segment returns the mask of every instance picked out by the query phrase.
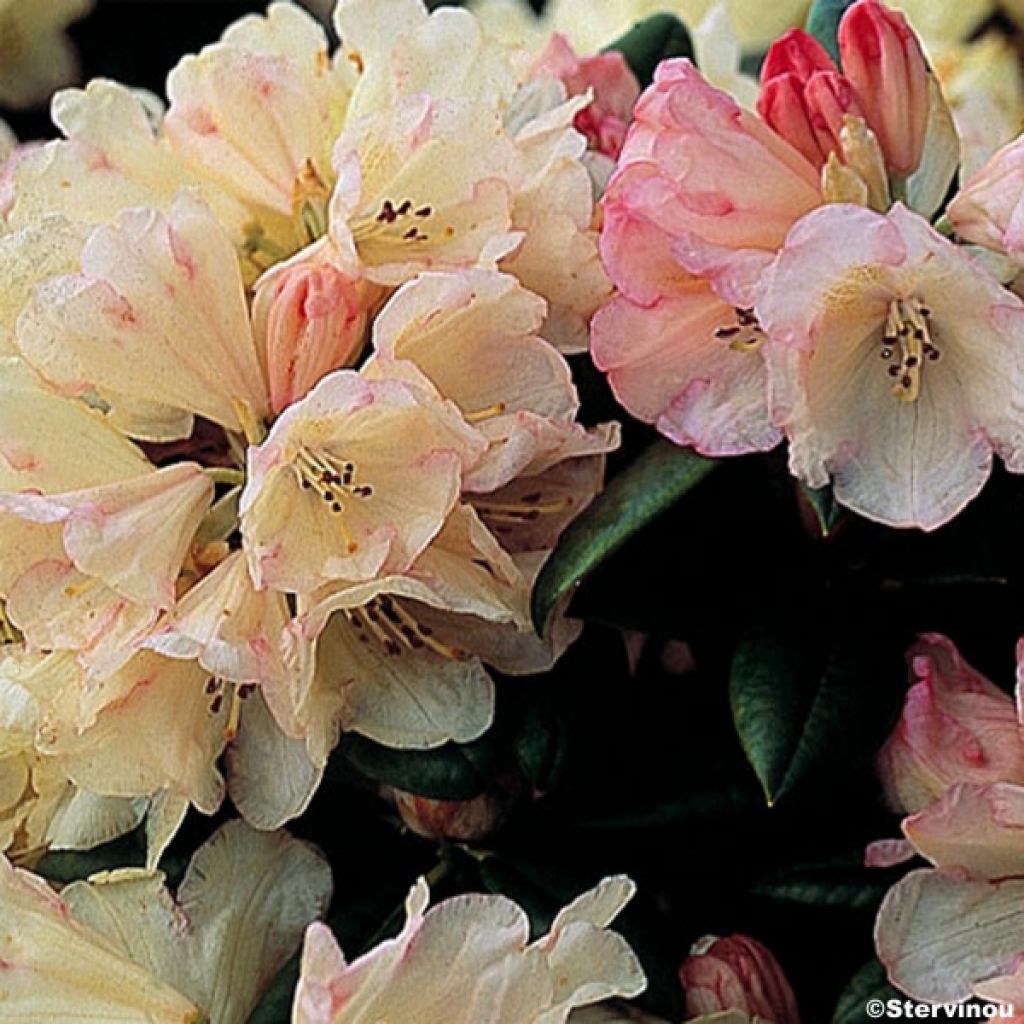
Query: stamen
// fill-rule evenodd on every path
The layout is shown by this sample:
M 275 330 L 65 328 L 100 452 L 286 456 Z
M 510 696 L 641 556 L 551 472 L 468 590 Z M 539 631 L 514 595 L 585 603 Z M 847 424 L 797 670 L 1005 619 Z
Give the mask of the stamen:
M 735 323 L 724 325 L 714 330 L 714 337 L 720 340 L 729 341 L 731 350 L 742 352 L 753 352 L 760 348 L 766 337 L 752 308 L 734 307 L 736 318 Z
M 465 420 L 469 423 L 477 423 L 504 413 L 508 406 L 503 402 L 497 402 L 490 406 L 483 409 L 465 413 L 463 415 Z
M 922 371 L 924 360 L 935 361 L 941 353 L 935 344 L 927 318 L 931 315 L 931 310 L 915 299 L 892 300 L 887 313 L 885 330 L 882 341 L 881 356 L 888 364 L 887 372 L 890 377 L 897 378 L 891 389 L 893 396 L 904 402 L 915 402 L 920 395 Z
M 296 455 L 294 463 L 302 489 L 315 491 L 336 518 L 348 553 L 354 553 L 358 548 L 358 543 L 351 538 L 344 521 L 345 499 L 352 498 L 363 500 L 373 496 L 373 486 L 368 484 L 353 484 L 356 468 L 353 463 L 339 459 L 323 451 L 301 448 Z
M 518 523 L 537 520 L 543 515 L 560 513 L 573 506 L 573 498 L 567 495 L 559 499 L 544 503 L 539 502 L 541 495 L 538 493 L 525 496 L 518 502 L 499 502 L 487 500 L 473 500 L 473 504 L 485 517 L 508 523 Z
M 471 656 L 467 651 L 436 639 L 429 628 L 420 624 L 396 599 L 389 595 L 384 595 L 369 602 L 360 609 L 345 610 L 344 614 L 362 642 L 377 641 L 390 656 L 400 656 L 404 650 L 416 651 L 426 648 L 450 660 L 465 660 Z

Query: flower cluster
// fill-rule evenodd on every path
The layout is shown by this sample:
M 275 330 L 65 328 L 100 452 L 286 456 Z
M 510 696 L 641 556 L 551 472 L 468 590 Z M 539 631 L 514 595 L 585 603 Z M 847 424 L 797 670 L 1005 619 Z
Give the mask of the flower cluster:
M 904 17 L 874 0 L 860 0 L 845 11 L 838 32 L 839 65 L 811 35 L 794 28 L 772 44 L 762 68 L 756 115 L 713 86 L 686 60 L 665 61 L 639 102 L 618 165 L 603 199 L 602 255 L 620 293 L 594 319 L 591 353 L 625 407 L 675 442 L 715 456 L 767 450 L 787 439 L 791 471 L 813 490 L 832 483 L 837 501 L 884 524 L 932 529 L 950 520 L 981 490 L 997 453 L 1013 473 L 1022 470 L 1021 358 L 1024 334 L 1021 300 L 1001 282 L 1014 276 L 1017 143 L 1011 142 L 968 179 L 946 210 L 953 241 L 929 222 L 942 208 L 960 159 L 960 142 L 936 78 Z M 966 242 L 1000 254 L 986 260 Z
M 155 860 L 191 805 L 212 814 L 227 792 L 251 824 L 274 828 L 306 807 L 341 731 L 355 731 L 389 746 L 423 748 L 479 737 L 493 721 L 494 686 L 486 665 L 516 675 L 550 667 L 578 630 L 559 617 L 542 638 L 529 621 L 531 581 L 561 532 L 601 488 L 604 456 L 617 445 L 616 425 L 584 429 L 564 349 L 579 348 L 587 319 L 609 290 L 598 261 L 586 140 L 574 127 L 586 102 L 541 68 L 518 74 L 515 50 L 485 36 L 469 13 L 447 10 L 429 16 L 416 0 L 389 6 L 385 30 L 377 0 L 350 0 L 336 11 L 342 50 L 331 56 L 323 29 L 294 6 L 279 3 L 230 27 L 220 42 L 182 61 L 168 79 L 169 109 L 155 113 L 133 92 L 104 79 L 56 96 L 53 116 L 66 137 L 22 156 L 14 170 L 3 263 L 0 471 L 0 588 L 6 644 L 2 663 L 8 850 L 29 861 L 49 845 L 89 846 L 131 828 L 148 812 Z M 566 245 L 575 254 L 571 267 L 552 256 Z

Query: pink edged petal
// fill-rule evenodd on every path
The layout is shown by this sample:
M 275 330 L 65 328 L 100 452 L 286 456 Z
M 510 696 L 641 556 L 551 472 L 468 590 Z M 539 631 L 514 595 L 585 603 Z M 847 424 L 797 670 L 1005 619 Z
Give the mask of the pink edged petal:
M 773 250 L 779 246 L 792 222 L 821 203 L 820 185 L 815 167 L 752 113 L 744 110 L 727 94 L 711 86 L 687 59 L 667 60 L 658 67 L 653 85 L 642 95 L 634 111 L 634 119 L 619 164 L 627 167 L 634 160 L 651 160 L 665 169 L 680 185 L 678 216 L 680 224 L 710 243 L 738 249 L 751 248 Z
M 234 551 L 180 600 L 167 619 L 146 642 L 146 646 L 170 657 L 195 659 L 216 677 L 237 683 L 268 683 L 281 678 L 285 672 L 282 650 L 283 632 L 289 617 L 287 604 L 282 594 L 268 590 L 258 591 L 251 580 L 243 551 Z
M 894 526 L 933 529 L 950 520 L 979 493 L 990 473 L 994 450 L 1002 455 L 1013 472 L 1024 468 L 1018 397 L 1021 379 L 1019 349 L 1024 340 L 1023 307 L 986 272 L 914 214 L 897 205 L 885 218 L 860 208 L 836 205 L 810 215 L 796 227 L 766 278 L 755 309 L 770 340 L 766 348 L 773 395 L 773 414 L 791 439 L 790 469 L 813 488 L 833 479 L 837 500 L 867 517 Z M 908 344 L 918 336 L 930 346 L 917 355 L 914 375 L 899 369 L 904 344 L 888 324 L 892 316 L 905 325 Z M 925 328 L 911 330 L 907 316 L 926 317 Z M 904 393 L 901 379 L 920 382 L 912 394 Z M 851 241 L 837 247 L 838 236 Z
M 943 871 L 983 880 L 991 880 L 1024 875 L 1024 787 L 1007 783 L 984 784 L 959 783 L 936 802 L 903 822 L 904 833 L 917 850 Z
M 971 998 L 976 983 L 1012 969 L 1024 949 L 1024 915 L 1020 914 L 1024 893 L 1024 881 L 1014 880 L 997 883 L 959 880 L 930 869 L 912 872 L 889 890 L 874 927 L 877 954 L 887 969 L 890 982 L 906 994 L 924 1002 L 959 1003 Z
M 188 191 L 179 193 L 168 216 L 147 207 L 121 210 L 116 221 L 95 229 L 81 254 L 82 273 L 49 280 L 37 288 L 35 298 L 18 319 L 17 343 L 28 361 L 68 390 L 83 394 L 92 387 L 202 415 L 232 430 L 242 430 L 244 416 L 262 416 L 268 409 L 266 390 L 252 337 L 240 268 L 234 247 L 208 208 Z
M 771 449 L 782 436 L 769 419 L 765 365 L 758 351 L 734 351 L 729 340 L 714 336 L 716 330 L 730 330 L 736 323 L 736 312 L 705 285 L 695 282 L 688 288 L 645 309 L 620 296 L 597 313 L 592 326 L 591 354 L 597 367 L 607 372 L 615 396 L 634 416 L 651 423 L 676 443 L 692 445 L 702 454 L 721 455 Z
M 876 868 L 884 869 L 900 865 L 914 858 L 916 854 L 913 845 L 907 840 L 885 839 L 875 841 L 869 844 L 865 852 L 865 867 Z

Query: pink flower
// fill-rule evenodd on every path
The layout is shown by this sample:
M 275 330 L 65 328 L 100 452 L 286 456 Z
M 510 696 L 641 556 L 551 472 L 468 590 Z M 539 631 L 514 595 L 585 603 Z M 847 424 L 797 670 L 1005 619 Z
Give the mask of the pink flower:
M 894 808 L 912 813 L 922 811 L 955 784 L 1010 782 L 1024 785 L 1024 753 L 1014 700 L 965 663 L 950 640 L 940 635 L 931 634 L 923 636 L 907 653 L 915 684 L 910 688 L 898 726 L 881 751 L 877 767 L 889 802 Z M 910 834 L 923 829 L 925 823 L 911 819 Z
M 629 120 L 640 91 L 639 84 L 620 52 L 608 52 L 582 58 L 576 54 L 567 38 L 559 33 L 555 33 L 533 66 L 532 75 L 548 74 L 562 81 L 569 96 L 578 96 L 592 90 L 593 98 L 590 104 L 576 115 L 574 125 L 587 139 L 589 148 L 614 159 L 618 157 L 623 145 Z
M 651 301 L 651 287 L 631 288 L 631 280 L 646 278 L 645 255 L 636 251 L 630 228 L 637 218 L 654 221 L 665 231 L 671 254 L 683 269 L 711 278 L 717 292 L 731 302 L 742 304 L 756 278 L 779 248 L 793 222 L 822 202 L 817 168 L 757 116 L 741 108 L 731 97 L 710 85 L 687 59 L 663 61 L 656 72 L 654 81 L 639 100 L 616 175 L 611 180 L 603 203 L 605 222 L 601 250 L 610 276 L 633 301 Z
M 833 204 L 807 215 L 794 227 L 770 272 L 764 276 L 755 312 L 770 341 L 765 350 L 771 372 L 774 418 L 790 438 L 790 468 L 811 488 L 833 481 L 837 500 L 865 516 L 892 526 L 938 527 L 956 515 L 984 487 L 997 451 L 1012 472 L 1024 471 L 1024 442 L 1017 398 L 1021 390 L 1020 350 L 1024 342 L 1024 305 L 967 254 L 934 231 L 925 220 L 898 204 L 884 216 L 858 206 Z
M 742 109 L 725 93 L 710 86 L 688 60 L 672 60 L 660 65 L 653 85 L 642 95 L 616 172 L 605 194 L 602 250 L 605 266 L 621 293 L 594 316 L 591 343 L 594 362 L 605 371 L 620 402 L 637 417 L 651 423 L 670 439 L 712 456 L 773 448 L 782 435 L 769 420 L 764 362 L 759 350 L 764 337 L 750 308 L 754 286 L 795 220 L 822 202 L 816 168 L 756 116 Z
M 877 0 L 858 0 L 845 13 L 840 23 L 838 38 L 843 71 L 852 84 L 868 124 L 877 136 L 890 170 L 895 174 L 908 175 L 921 164 L 929 112 L 929 71 L 920 43 L 902 13 L 891 10 Z
M 1024 139 L 1017 139 L 997 151 L 982 168 L 969 178 L 960 192 L 949 205 L 947 214 L 957 232 L 963 239 L 1004 253 L 1019 264 L 1024 261 Z
M 368 310 L 377 289 L 352 279 L 319 255 L 277 265 L 257 283 L 252 311 L 254 335 L 268 381 L 272 410 L 278 413 L 303 397 L 330 371 L 349 365 L 359 353 L 363 343 Z
M 723 939 L 708 937 L 699 941 L 680 968 L 680 978 L 686 991 L 687 1019 L 729 1010 L 741 1011 L 766 1024 L 799 1024 L 799 1014 L 793 992 L 779 964 L 769 950 L 755 940 L 739 934 Z
M 842 157 L 843 148 L 840 139 L 845 115 L 861 115 L 861 110 L 849 80 L 841 75 L 824 49 L 807 33 L 794 28 L 778 39 L 768 51 L 761 73 L 761 86 L 757 108 L 764 121 L 789 142 L 817 167 L 822 167 L 832 152 Z

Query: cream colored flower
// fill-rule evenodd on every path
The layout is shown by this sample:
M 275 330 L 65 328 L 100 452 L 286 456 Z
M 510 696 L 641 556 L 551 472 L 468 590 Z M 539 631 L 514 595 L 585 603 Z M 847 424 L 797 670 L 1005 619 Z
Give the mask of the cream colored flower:
M 247 483 L 240 500 L 243 539 L 256 585 L 305 593 L 333 580 L 359 581 L 407 568 L 438 531 L 457 500 L 463 473 L 477 462 L 485 446 L 484 439 L 449 408 L 423 388 L 398 380 L 369 380 L 352 371 L 338 371 L 324 379 L 305 399 L 286 410 L 273 426 L 264 444 L 249 451 Z
M 362 1019 L 403 1021 L 414 1017 L 423 1024 L 471 1024 L 486 1013 L 489 1020 L 510 1024 L 563 1024 L 573 1009 L 616 996 L 633 997 L 645 988 L 644 973 L 625 940 L 607 928 L 634 893 L 633 882 L 620 876 L 607 879 L 560 911 L 547 935 L 529 944 L 529 923 L 523 910 L 502 895 L 469 895 L 454 897 L 426 912 L 430 889 L 421 879 L 406 900 L 407 920 L 402 932 L 349 965 L 327 927 L 315 924 L 307 931 L 293 1016 L 294 1024 L 348 1024 Z
M 71 82 L 79 72 L 77 54 L 65 34 L 67 26 L 88 14 L 93 5 L 92 0 L 48 0 L 44 4 L 32 0 L 0 0 L 0 105 L 18 108 L 42 105 L 55 90 Z
M 127 869 L 104 873 L 66 887 L 58 897 L 42 879 L 12 867 L 0 857 L 0 955 L 5 963 L 4 1006 L 18 1020 L 68 1022 L 105 1020 L 143 1024 L 243 1024 L 273 977 L 297 947 L 304 928 L 325 911 L 331 891 L 330 869 L 314 849 L 281 833 L 258 833 L 237 822 L 229 822 L 195 853 L 175 897 L 168 892 L 162 872 Z

